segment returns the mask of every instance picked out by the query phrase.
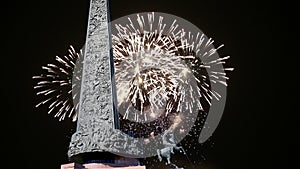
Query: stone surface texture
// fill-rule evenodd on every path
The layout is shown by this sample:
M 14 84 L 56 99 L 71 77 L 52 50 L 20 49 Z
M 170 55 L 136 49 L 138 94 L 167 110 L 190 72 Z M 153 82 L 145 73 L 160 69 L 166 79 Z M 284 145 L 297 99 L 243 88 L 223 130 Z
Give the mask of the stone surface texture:
M 135 141 L 119 130 L 115 128 L 115 117 L 116 113 L 114 109 L 115 99 L 114 92 L 113 59 L 110 51 L 111 47 L 110 38 L 110 33 L 108 9 L 108 0 L 90 0 L 90 6 L 89 17 L 84 56 L 81 88 L 77 126 L 77 130 L 72 136 L 68 153 L 69 158 L 75 155 L 88 152 L 121 152 L 127 154 L 139 154 L 143 152 L 137 152 Z

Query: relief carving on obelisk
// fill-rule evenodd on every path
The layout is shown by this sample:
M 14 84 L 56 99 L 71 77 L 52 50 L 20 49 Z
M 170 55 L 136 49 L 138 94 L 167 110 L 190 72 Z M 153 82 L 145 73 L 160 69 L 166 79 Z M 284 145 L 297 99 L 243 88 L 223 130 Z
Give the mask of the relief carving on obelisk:
M 138 154 L 132 152 L 136 151 L 137 145 L 131 144 L 135 141 L 130 141 L 125 134 L 115 129 L 116 117 L 116 113 L 114 109 L 114 101 L 116 96 L 114 96 L 113 70 L 113 66 L 110 49 L 111 49 L 108 10 L 108 4 L 107 0 L 91 0 L 85 49 L 84 55 L 82 79 L 79 106 L 79 113 L 78 117 L 77 130 L 72 137 L 68 153 L 69 157 L 82 153 L 89 152 L 100 152 L 104 151 L 109 152 L 117 152 L 126 150 L 130 154 Z M 127 143 L 125 145 L 123 141 L 127 139 Z

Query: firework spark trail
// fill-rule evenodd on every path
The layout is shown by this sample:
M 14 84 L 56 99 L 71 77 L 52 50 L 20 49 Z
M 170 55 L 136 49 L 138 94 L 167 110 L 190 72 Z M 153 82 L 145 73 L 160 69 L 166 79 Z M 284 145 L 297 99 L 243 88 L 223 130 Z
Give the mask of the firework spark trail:
M 191 51 L 196 51 L 194 60 L 190 64 L 193 71 L 200 85 L 201 96 L 203 96 L 207 102 L 211 105 L 211 101 L 212 97 L 218 100 L 221 98 L 221 95 L 216 91 L 210 89 L 210 85 L 206 83 L 206 79 L 213 83 L 218 83 L 227 86 L 226 80 L 229 79 L 224 71 L 233 71 L 233 68 L 228 68 L 222 69 L 224 68 L 217 65 L 222 65 L 226 64 L 226 60 L 230 58 L 230 56 L 223 57 L 221 58 L 217 58 L 213 57 L 219 49 L 225 45 L 220 45 L 217 49 L 212 45 L 214 41 L 210 38 L 205 42 L 204 34 L 200 34 L 198 33 L 195 38 L 189 31 L 187 39 L 181 41 L 184 42 L 182 47 Z M 200 67 L 205 68 L 208 73 L 208 76 L 199 75 L 194 71 L 198 68 L 195 67 Z M 183 33 L 184 35 L 184 30 Z
M 38 96 L 42 97 L 44 100 L 37 104 L 36 107 L 43 105 L 49 104 L 48 109 L 48 114 L 52 113 L 52 112 L 56 111 L 54 117 L 58 117 L 60 121 L 64 120 L 66 116 L 70 118 L 75 122 L 77 118 L 76 108 L 74 108 L 79 106 L 77 105 L 73 106 L 72 95 L 72 89 L 76 87 L 74 84 L 72 87 L 72 78 L 75 65 L 77 59 L 80 58 L 81 53 L 76 53 L 74 48 L 70 45 L 69 54 L 61 57 L 56 55 L 55 59 L 55 63 L 48 64 L 45 66 L 41 66 L 44 73 L 38 76 L 33 76 L 32 78 L 38 81 L 34 87 L 36 91 Z M 74 95 L 73 97 L 74 99 L 78 96 Z

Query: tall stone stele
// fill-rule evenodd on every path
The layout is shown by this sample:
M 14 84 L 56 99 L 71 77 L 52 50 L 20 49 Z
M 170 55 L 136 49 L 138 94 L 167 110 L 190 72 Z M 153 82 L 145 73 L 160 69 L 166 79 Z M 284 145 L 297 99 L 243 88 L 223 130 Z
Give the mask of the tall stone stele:
M 113 159 L 115 156 L 108 152 L 124 152 L 124 150 L 129 153 L 136 151 L 136 146 L 132 143 L 128 143 L 129 147 L 125 147 L 116 140 L 122 141 L 124 134 L 117 130 L 118 126 L 118 115 L 116 111 L 116 96 L 114 80 L 114 67 L 111 44 L 111 36 L 109 20 L 108 0 L 90 0 L 90 6 L 88 24 L 84 56 L 82 78 L 80 96 L 77 129 L 71 139 L 68 154 L 70 160 L 74 162 L 84 163 L 88 160 L 104 159 L 106 160 Z

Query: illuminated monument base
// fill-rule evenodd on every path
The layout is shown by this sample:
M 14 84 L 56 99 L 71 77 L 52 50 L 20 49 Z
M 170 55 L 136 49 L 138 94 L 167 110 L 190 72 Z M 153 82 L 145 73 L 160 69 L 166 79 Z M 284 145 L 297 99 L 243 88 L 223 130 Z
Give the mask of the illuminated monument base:
M 73 163 L 65 164 L 61 165 L 61 169 L 104 169 L 108 168 L 113 169 L 146 169 L 146 167 L 144 166 L 140 166 L 140 164 L 138 160 L 133 158 L 129 158 L 117 156 L 110 154 L 105 154 L 106 158 L 100 158 L 103 160 L 90 160 L 86 161 L 82 164 L 83 163 Z M 91 159 L 91 155 L 87 158 Z
M 91 163 L 80 165 L 82 164 L 73 163 L 69 163 L 71 164 L 67 164 L 61 165 L 61 169 L 107 169 L 105 168 L 112 169 L 146 169 L 146 167 L 144 166 L 130 166 L 122 165 L 115 163 Z

